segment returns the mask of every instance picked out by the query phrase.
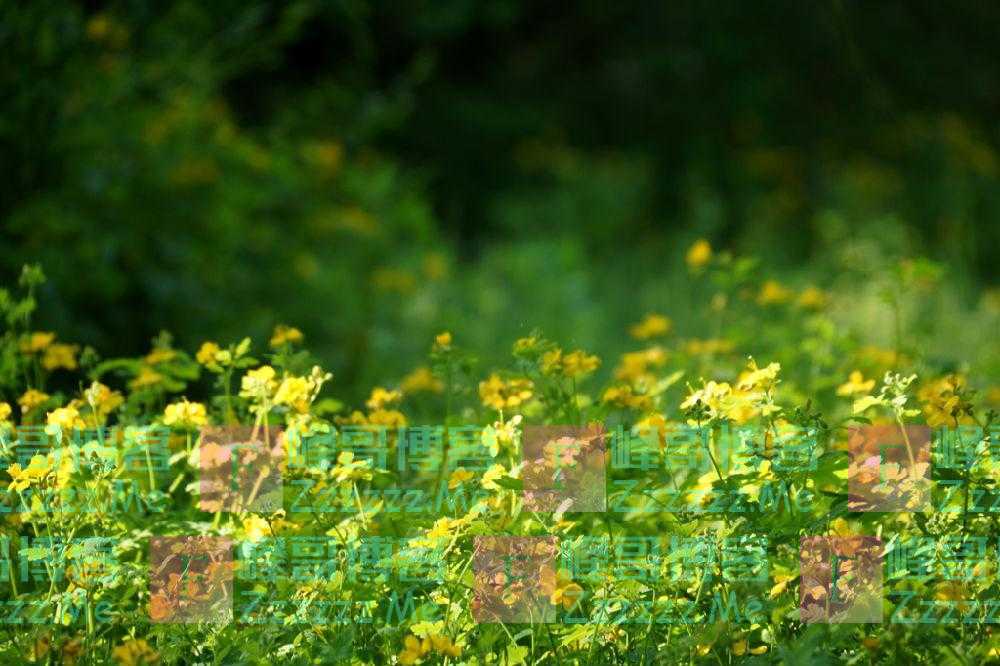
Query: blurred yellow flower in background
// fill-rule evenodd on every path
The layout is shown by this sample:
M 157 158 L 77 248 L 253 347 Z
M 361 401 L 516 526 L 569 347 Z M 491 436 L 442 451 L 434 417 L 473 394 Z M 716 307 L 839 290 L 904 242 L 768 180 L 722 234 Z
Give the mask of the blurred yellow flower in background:
M 923 404 L 923 411 L 928 426 L 934 427 L 973 423 L 974 422 L 969 413 L 971 406 L 964 397 L 966 386 L 966 380 L 964 376 L 959 374 L 950 374 L 927 383 L 918 390 L 917 397 Z
M 159 663 L 160 659 L 159 653 L 155 650 L 143 639 L 128 639 L 122 644 L 112 650 L 112 656 L 120 666 L 139 666 Z
M 653 406 L 652 397 L 647 395 L 639 394 L 635 393 L 630 385 L 608 387 L 602 397 L 602 402 L 615 405 L 620 407 L 642 411 L 649 409 Z
M 74 370 L 78 368 L 76 357 L 79 347 L 78 345 L 59 343 L 54 343 L 47 347 L 42 358 L 42 365 L 47 370 L 53 370 L 61 368 L 69 370 Z
M 136 377 L 129 382 L 129 388 L 133 390 L 139 390 L 159 385 L 163 382 L 164 376 L 147 365 L 143 365 Z
M 667 357 L 666 351 L 661 346 L 656 346 L 634 352 L 628 352 L 622 355 L 620 363 L 616 369 L 614 375 L 616 379 L 634 384 L 645 381 L 649 382 L 654 378 L 649 369 L 662 367 L 666 363 Z
M 668 317 L 657 314 L 648 314 L 642 321 L 632 326 L 629 330 L 632 337 L 640 340 L 644 340 L 665 335 L 672 329 L 672 322 Z
M 566 377 L 575 379 L 589 374 L 598 368 L 600 364 L 600 359 L 595 355 L 588 354 L 581 350 L 576 350 L 564 356 L 562 360 L 562 369 L 563 373 Z
M 49 395 L 41 391 L 32 388 L 27 390 L 17 401 L 21 408 L 22 415 L 26 415 L 37 407 L 50 399 Z
M 421 639 L 413 635 L 407 635 L 404 640 L 404 648 L 398 655 L 399 663 L 408 666 L 415 664 L 431 652 L 436 652 L 446 657 L 457 658 L 461 656 L 462 648 L 447 637 L 439 634 L 432 634 Z
M 278 324 L 275 328 L 270 339 L 269 343 L 272 348 L 276 348 L 288 344 L 297 344 L 302 342 L 304 338 L 303 333 L 298 328 L 292 327 L 282 324 Z
M 798 306 L 804 309 L 819 310 L 826 306 L 828 299 L 827 294 L 821 290 L 813 286 L 809 286 L 801 292 L 796 302 Z
M 366 459 L 358 460 L 354 460 L 354 452 L 350 451 L 343 451 L 339 453 L 335 466 L 331 469 L 330 474 L 337 482 L 341 482 L 360 479 L 367 480 L 372 479 L 371 461 Z
M 434 375 L 430 368 L 424 366 L 420 366 L 404 377 L 400 383 L 400 387 L 403 392 L 407 394 L 412 394 L 421 392 L 440 393 L 444 390 L 444 383 Z
M 88 389 L 84 391 L 84 398 L 92 410 L 93 414 L 87 416 L 95 416 L 102 424 L 113 410 L 120 406 L 124 402 L 124 398 L 120 392 L 111 390 L 108 386 L 94 380 Z
M 499 375 L 494 373 L 486 380 L 479 382 L 479 393 L 484 406 L 499 410 L 520 406 L 533 396 L 533 383 L 527 379 L 516 378 L 504 381 Z
M 177 352 L 175 350 L 168 347 L 160 347 L 152 350 L 145 358 L 145 362 L 151 366 L 171 361 L 177 356 Z
M 839 396 L 850 396 L 862 393 L 868 393 L 875 387 L 875 379 L 865 380 L 862 372 L 855 370 L 850 373 L 848 381 L 837 388 L 836 393 Z
M 777 281 L 773 280 L 767 280 L 762 286 L 756 300 L 759 305 L 767 305 L 780 304 L 788 301 L 792 296 L 792 292 Z
M 693 270 L 697 270 L 702 268 L 710 262 L 713 254 L 712 248 L 708 241 L 704 239 L 699 239 L 688 249 L 685 259 L 688 266 Z
M 34 332 L 20 339 L 19 347 L 21 352 L 25 354 L 33 354 L 45 350 L 55 339 L 55 333 L 49 332 Z
M 446 350 L 450 348 L 452 344 L 452 334 L 448 331 L 444 331 L 435 336 L 434 344 L 437 349 Z
M 561 349 L 557 348 L 542 355 L 541 362 L 541 369 L 543 373 L 549 375 L 558 373 L 568 378 L 573 379 L 585 376 L 593 372 L 600 364 L 600 359 L 595 355 L 590 355 L 579 349 L 564 355 Z
M 374 387 L 369 398 L 366 402 L 366 406 L 371 410 L 378 410 L 382 409 L 388 405 L 396 403 L 402 399 L 402 393 L 397 390 L 389 390 L 382 387 Z
M 407 422 L 405 415 L 397 410 L 392 410 L 381 409 L 371 411 L 367 418 L 367 423 L 371 425 L 379 425 L 389 427 L 402 427 L 406 426 Z
M 200 364 L 205 365 L 216 363 L 216 354 L 222 350 L 217 343 L 211 341 L 203 342 L 196 354 L 196 359 Z
M 709 355 L 727 353 L 733 350 L 734 346 L 731 341 L 723 339 L 708 339 L 704 340 L 696 339 L 687 340 L 681 347 L 685 353 L 693 356 L 698 355 Z

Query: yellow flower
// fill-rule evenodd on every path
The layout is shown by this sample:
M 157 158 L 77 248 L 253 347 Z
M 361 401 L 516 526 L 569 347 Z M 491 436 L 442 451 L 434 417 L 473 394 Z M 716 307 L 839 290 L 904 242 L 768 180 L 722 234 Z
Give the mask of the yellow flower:
M 11 426 L 10 417 L 12 413 L 12 408 L 10 404 L 6 402 L 0 402 L 0 426 Z
M 514 342 L 513 353 L 516 354 L 525 354 L 533 351 L 537 348 L 539 341 L 537 337 L 531 336 L 528 337 L 520 338 Z
M 635 393 L 630 385 L 620 385 L 622 386 L 610 387 L 603 393 L 602 402 L 612 404 L 620 407 L 642 411 L 650 409 L 653 405 L 651 396 Z
M 129 388 L 133 390 L 139 390 L 155 386 L 159 384 L 164 380 L 164 376 L 154 370 L 148 365 L 143 365 L 140 370 L 139 374 L 129 383 Z
M 740 375 L 734 387 L 728 383 L 711 381 L 704 383 L 701 389 L 691 391 L 679 407 L 684 410 L 700 405 L 707 410 L 706 414 L 710 419 L 725 418 L 739 424 L 745 423 L 755 416 L 773 414 L 781 409 L 773 403 L 772 390 L 778 382 L 777 376 L 780 370 L 780 364 L 772 363 L 761 369 L 751 357 L 746 369 Z
M 86 428 L 86 424 L 80 416 L 79 411 L 73 406 L 59 408 L 47 413 L 47 425 L 57 425 L 64 431 Z
M 276 348 L 288 344 L 297 344 L 302 342 L 304 337 L 301 331 L 297 328 L 287 326 L 283 324 L 279 324 L 275 328 L 269 343 L 271 347 Z
M 274 398 L 275 405 L 288 405 L 300 413 L 304 413 L 308 410 L 309 402 L 312 391 L 312 387 L 308 379 L 303 377 L 291 376 L 283 379 L 276 392 Z
M 655 337 L 666 335 L 672 329 L 672 321 L 667 317 L 657 314 L 648 314 L 642 321 L 634 325 L 630 329 L 630 333 L 635 339 L 644 340 Z
M 196 429 L 201 427 L 207 425 L 208 421 L 206 408 L 203 404 L 195 402 L 189 402 L 185 399 L 181 401 L 167 405 L 164 412 L 163 423 L 168 426 L 173 426 L 188 429 Z
M 486 380 L 479 382 L 479 392 L 483 405 L 498 410 L 519 406 L 531 398 L 533 394 L 533 385 L 531 381 L 526 379 L 516 379 L 504 380 L 498 375 L 494 373 Z
M 436 652 L 453 658 L 457 658 L 461 656 L 461 647 L 453 643 L 449 637 L 433 634 L 429 638 L 432 649 Z
M 398 656 L 399 663 L 405 666 L 410 666 L 414 664 L 430 651 L 431 645 L 429 638 L 424 638 L 423 641 L 412 635 L 407 635 L 404 640 L 404 648 Z
M 564 356 L 562 360 L 562 371 L 565 376 L 569 378 L 575 378 L 587 375 L 594 371 L 600 364 L 600 359 L 595 355 L 589 355 L 581 350 L 576 350 Z
M 689 249 L 686 255 L 686 261 L 689 267 L 693 270 L 697 270 L 702 268 L 710 262 L 712 257 L 712 248 L 708 241 L 704 239 L 698 239 Z
M 733 348 L 733 342 L 722 339 L 708 339 L 706 340 L 692 339 L 685 342 L 683 348 L 686 353 L 693 356 L 702 354 L 711 355 L 731 352 Z
M 7 470 L 12 479 L 7 490 L 13 490 L 17 492 L 21 492 L 33 483 L 37 482 L 44 478 L 51 468 L 51 464 L 46 457 L 39 455 L 35 455 L 31 459 L 27 468 L 23 469 L 20 464 L 16 463 L 10 465 Z
M 34 332 L 22 338 L 20 342 L 20 351 L 25 354 L 33 354 L 45 350 L 55 339 L 55 334 L 51 332 Z
M 397 390 L 390 390 L 380 387 L 375 387 L 372 391 L 370 397 L 366 402 L 366 406 L 371 410 L 380 410 L 388 405 L 393 404 L 402 399 L 402 393 Z
M 508 447 L 512 446 L 519 435 L 518 427 L 523 419 L 522 415 L 516 414 L 506 422 L 499 420 L 483 429 L 481 439 L 483 443 L 490 452 L 492 457 L 496 457 L 499 454 L 501 447 Z
M 308 377 L 286 376 L 279 385 L 274 397 L 274 404 L 279 405 L 287 405 L 301 414 L 307 413 L 310 405 L 318 394 L 323 384 L 332 378 L 332 374 L 323 372 L 318 366 L 314 366 L 311 373 Z
M 454 489 L 466 481 L 473 479 L 475 475 L 471 471 L 467 470 L 462 467 L 457 467 L 449 477 L 448 484 L 449 489 Z
M 275 377 L 276 373 L 273 367 L 266 365 L 249 371 L 242 377 L 240 396 L 259 400 L 269 399 L 276 387 Z
M 485 472 L 481 480 L 481 484 L 484 489 L 491 490 L 498 490 L 502 487 L 494 483 L 498 480 L 503 478 L 508 475 L 506 468 L 499 464 L 494 464 Z
M 555 575 L 554 588 L 550 596 L 550 602 L 554 605 L 562 605 L 564 609 L 569 610 L 576 604 L 577 600 L 583 592 L 583 588 L 572 580 L 570 574 L 567 570 L 561 569 Z M 545 577 L 551 580 L 550 573 Z M 547 585 L 543 580 L 543 586 Z
M 54 370 L 59 368 L 63 368 L 69 370 L 76 370 L 77 366 L 76 354 L 80 346 L 60 343 L 54 343 L 46 348 L 42 360 L 43 367 L 47 370 Z
M 35 408 L 49 400 L 50 396 L 43 392 L 33 389 L 29 389 L 17 400 L 21 408 L 22 415 L 26 415 L 31 412 Z
M 100 382 L 94 381 L 88 389 L 84 393 L 84 397 L 93 410 L 96 414 L 96 418 L 103 422 L 112 411 L 118 407 L 124 402 L 124 398 L 120 392 L 111 390 L 110 388 Z
M 145 363 L 151 366 L 167 362 L 175 358 L 177 354 L 175 350 L 168 347 L 160 347 L 152 350 L 144 359 Z
M 875 387 L 875 379 L 865 380 L 862 372 L 855 370 L 850 373 L 848 381 L 837 388 L 836 393 L 839 396 L 850 396 L 861 393 L 868 393 Z
M 427 538 L 432 539 L 448 537 L 452 535 L 453 530 L 461 524 L 459 520 L 442 517 L 435 521 L 431 528 L 427 533 Z
M 868 345 L 863 347 L 857 351 L 858 358 L 864 363 L 886 369 L 890 369 L 897 364 L 897 353 L 893 350 L 880 348 L 872 345 Z M 899 365 L 905 365 L 902 354 L 899 358 Z
M 767 280 L 762 286 L 757 298 L 757 303 L 761 305 L 768 305 L 784 303 L 790 299 L 792 292 L 775 280 Z
M 828 297 L 826 293 L 819 289 L 813 286 L 809 286 L 801 292 L 797 300 L 797 305 L 801 308 L 805 309 L 818 310 L 822 309 L 828 303 Z
M 774 577 L 776 584 L 771 589 L 769 593 L 769 598 L 773 599 L 775 598 L 785 591 L 789 583 L 795 579 L 795 576 L 788 574 L 775 574 Z
M 562 357 L 562 350 L 558 348 L 543 353 L 540 362 L 540 367 L 542 372 L 547 375 L 555 373 L 560 369 Z
M 723 382 L 708 381 L 701 389 L 691 391 L 679 407 L 684 410 L 700 404 L 708 408 L 708 414 L 711 419 L 723 415 L 726 410 L 724 401 L 732 395 L 732 388 L 730 384 Z
M 934 597 L 938 600 L 943 601 L 957 601 L 965 599 L 967 593 L 962 583 L 954 581 L 944 581 L 936 584 Z
M 620 365 L 615 369 L 615 378 L 619 380 L 637 384 L 641 382 L 648 382 L 652 380 L 650 368 L 657 368 L 662 366 L 666 363 L 667 355 L 664 349 L 658 345 L 639 351 L 622 354 Z
M 59 466 L 55 469 L 56 481 L 56 485 L 61 488 L 66 487 L 70 478 L 77 469 L 77 465 L 68 454 L 57 459 Z
M 354 460 L 354 453 L 351 451 L 342 451 L 338 456 L 336 465 L 331 469 L 330 473 L 337 482 L 341 482 L 358 479 L 365 480 L 369 480 L 372 478 L 371 461 L 367 460 Z
M 196 353 L 196 360 L 203 365 L 211 365 L 217 363 L 216 354 L 222 350 L 217 343 L 210 341 L 205 341 Z
M 564 355 L 561 349 L 556 348 L 543 354 L 541 358 L 540 365 L 543 374 L 549 375 L 558 373 L 568 378 L 573 379 L 587 375 L 594 371 L 600 364 L 600 359 L 595 355 L 589 355 L 581 350 L 576 350 Z
M 452 335 L 449 331 L 444 331 L 435 336 L 435 346 L 442 350 L 446 350 L 450 348 L 452 344 Z
M 411 394 L 422 392 L 441 393 L 444 389 L 444 385 L 442 381 L 436 377 L 430 369 L 426 366 L 422 366 L 417 368 L 403 379 L 400 384 L 400 388 L 404 393 Z
M 970 415 L 971 407 L 963 395 L 966 387 L 966 380 L 964 376 L 957 374 L 951 374 L 923 385 L 917 393 L 917 397 L 923 404 L 923 410 L 928 426 L 935 427 L 972 423 L 973 420 Z
M 406 417 L 400 412 L 396 410 L 377 409 L 369 413 L 367 419 L 368 423 L 372 425 L 379 425 L 389 427 L 404 427 L 407 423 Z
M 111 654 L 120 666 L 138 666 L 146 664 L 155 664 L 159 663 L 160 659 L 159 653 L 147 644 L 146 640 L 141 639 L 127 639 L 123 644 L 113 649 Z
M 755 360 L 751 358 L 748 363 L 748 367 L 740 375 L 737 382 L 737 388 L 741 390 L 767 390 L 773 386 L 776 382 L 777 376 L 780 371 L 781 367 L 779 363 L 771 363 L 762 369 L 758 367 Z
M 272 532 L 270 524 L 264 519 L 256 514 L 251 514 L 242 520 L 243 531 L 246 537 L 249 541 L 258 541 L 265 537 L 272 536 Z

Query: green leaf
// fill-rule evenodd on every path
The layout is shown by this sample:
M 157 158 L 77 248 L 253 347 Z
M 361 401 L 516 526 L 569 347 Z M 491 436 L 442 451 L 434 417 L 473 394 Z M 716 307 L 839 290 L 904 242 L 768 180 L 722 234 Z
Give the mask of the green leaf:
M 519 492 L 523 490 L 523 482 L 521 479 L 517 479 L 510 477 L 503 477 L 493 481 L 497 485 L 507 489 L 517 491 Z

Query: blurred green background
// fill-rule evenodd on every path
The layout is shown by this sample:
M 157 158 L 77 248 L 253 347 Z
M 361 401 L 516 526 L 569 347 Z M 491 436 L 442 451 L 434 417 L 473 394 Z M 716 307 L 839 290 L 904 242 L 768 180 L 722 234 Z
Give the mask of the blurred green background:
M 486 361 L 507 355 L 513 340 L 539 326 L 553 340 L 610 355 L 628 348 L 627 327 L 653 310 L 671 316 L 680 337 L 710 337 L 703 312 L 712 290 L 691 280 L 682 257 L 694 239 L 761 260 L 754 270 L 800 289 L 812 283 L 832 293 L 836 321 L 861 336 L 887 335 L 886 313 L 872 301 L 872 279 L 905 258 L 926 257 L 947 280 L 912 316 L 925 329 L 943 366 L 995 346 L 1000 199 L 997 183 L 1000 136 L 1000 4 L 979 2 L 639 3 L 436 0 L 432 2 L 63 2 L 2 3 L 0 11 L 0 209 L 3 281 L 12 284 L 24 262 L 40 262 L 50 279 L 41 292 L 38 326 L 111 355 L 142 354 L 158 331 L 168 328 L 188 350 L 210 338 L 224 344 L 252 334 L 260 345 L 278 322 L 301 327 L 313 352 L 335 373 L 338 394 L 357 397 L 373 383 L 392 383 L 418 363 L 435 333 L 445 329 Z M 759 331 L 749 330 L 743 341 L 750 352 Z

